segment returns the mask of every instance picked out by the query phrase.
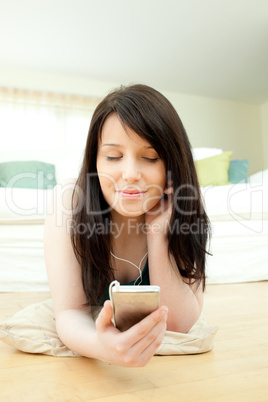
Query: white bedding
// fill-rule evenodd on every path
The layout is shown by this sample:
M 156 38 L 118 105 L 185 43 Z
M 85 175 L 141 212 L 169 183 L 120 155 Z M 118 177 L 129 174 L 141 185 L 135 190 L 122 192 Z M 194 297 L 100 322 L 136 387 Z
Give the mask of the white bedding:
M 43 242 L 43 231 L 44 225 L 43 224 L 24 224 L 16 225 L 12 224 L 6 225 L 1 225 L 0 246 L 0 291 L 49 291 L 44 259 Z
M 254 176 L 250 183 L 204 188 L 202 190 L 207 211 L 212 223 L 212 238 L 211 247 L 212 257 L 208 256 L 207 265 L 207 283 L 226 283 L 268 280 L 268 170 Z M 51 194 L 51 190 L 35 190 L 13 189 L 14 190 L 0 188 L 0 291 L 43 291 L 48 290 L 43 248 L 43 225 L 48 202 Z
M 45 267 L 43 245 L 43 235 L 45 215 L 52 190 L 42 190 L 14 188 L 0 188 L 0 291 L 48 291 L 49 289 Z
M 242 225 L 236 221 L 212 222 L 212 227 L 213 235 L 210 249 L 213 256 L 208 256 L 207 261 L 207 283 L 230 283 L 268 280 L 268 220 L 258 221 L 250 221 L 251 229 Z
M 210 186 L 201 188 L 207 212 L 211 220 L 242 220 L 263 219 L 268 219 L 268 181 L 252 182 L 237 184 L 233 184 L 222 186 Z
M 202 190 L 207 212 L 211 221 L 212 227 L 212 237 L 210 250 L 213 255 L 207 257 L 207 283 L 230 283 L 268 280 L 268 170 L 253 175 L 250 179 L 249 183 L 203 188 Z
M 32 189 L 14 188 L 0 188 L 0 224 L 11 223 L 31 223 L 35 224 L 37 222 L 39 223 L 44 221 L 49 201 L 53 190 Z

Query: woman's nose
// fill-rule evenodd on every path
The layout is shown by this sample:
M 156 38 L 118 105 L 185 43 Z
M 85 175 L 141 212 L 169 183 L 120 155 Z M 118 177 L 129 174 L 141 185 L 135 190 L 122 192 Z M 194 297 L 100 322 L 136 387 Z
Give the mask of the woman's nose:
M 128 163 L 124 170 L 122 175 L 123 179 L 131 183 L 132 183 L 141 179 L 141 174 L 136 164 L 134 163 Z

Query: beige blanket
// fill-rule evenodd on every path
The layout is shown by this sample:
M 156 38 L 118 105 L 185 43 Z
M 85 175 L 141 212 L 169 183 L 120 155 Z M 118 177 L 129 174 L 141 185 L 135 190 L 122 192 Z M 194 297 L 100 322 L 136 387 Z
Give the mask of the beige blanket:
M 79 355 L 69 349 L 62 343 L 57 334 L 52 301 L 50 298 L 49 300 L 37 303 L 29 306 L 15 314 L 12 318 L 0 323 L 0 340 L 22 351 L 30 353 L 38 353 L 55 356 L 71 356 L 78 357 Z M 202 314 L 198 320 L 187 334 L 167 331 L 160 346 L 156 351 L 156 355 L 174 355 L 204 353 L 212 349 L 213 345 L 213 340 L 218 328 L 217 326 L 208 325 L 205 320 Z M 95 321 L 101 308 L 93 308 L 92 316 Z

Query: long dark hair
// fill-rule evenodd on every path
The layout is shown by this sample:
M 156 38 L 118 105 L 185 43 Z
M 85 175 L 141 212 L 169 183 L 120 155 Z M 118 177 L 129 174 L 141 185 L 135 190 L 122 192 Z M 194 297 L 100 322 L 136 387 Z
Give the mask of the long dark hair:
M 116 113 L 124 126 L 130 128 L 142 138 L 149 142 L 164 162 L 167 171 L 171 175 L 174 191 L 174 203 L 168 233 L 168 252 L 176 261 L 180 274 L 190 282 L 202 282 L 203 290 L 205 286 L 205 272 L 206 248 L 210 230 L 209 221 L 203 207 L 198 181 L 189 140 L 180 118 L 172 105 L 161 93 L 146 85 L 133 85 L 116 89 L 105 97 L 97 107 L 93 115 L 90 126 L 82 165 L 73 194 L 73 223 L 71 233 L 72 244 L 77 259 L 81 267 L 83 288 L 89 304 L 94 305 L 99 304 L 100 297 L 104 292 L 109 282 L 115 278 L 110 263 L 111 235 L 109 230 L 110 216 L 110 209 L 103 196 L 100 185 L 96 167 L 96 160 L 99 140 L 105 120 L 111 113 Z M 84 197 L 84 202 L 78 202 L 75 194 L 82 193 Z M 82 225 L 85 230 L 77 230 Z M 101 227 L 104 230 L 94 230 Z

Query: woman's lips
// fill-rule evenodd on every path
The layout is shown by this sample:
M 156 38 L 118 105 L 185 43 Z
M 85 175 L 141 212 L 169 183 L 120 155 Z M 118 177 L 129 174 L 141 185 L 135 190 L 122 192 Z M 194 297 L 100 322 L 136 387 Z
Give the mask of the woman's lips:
M 133 199 L 142 198 L 146 192 L 147 191 L 130 190 L 125 190 L 121 191 L 118 191 L 118 193 L 122 198 L 126 198 Z

